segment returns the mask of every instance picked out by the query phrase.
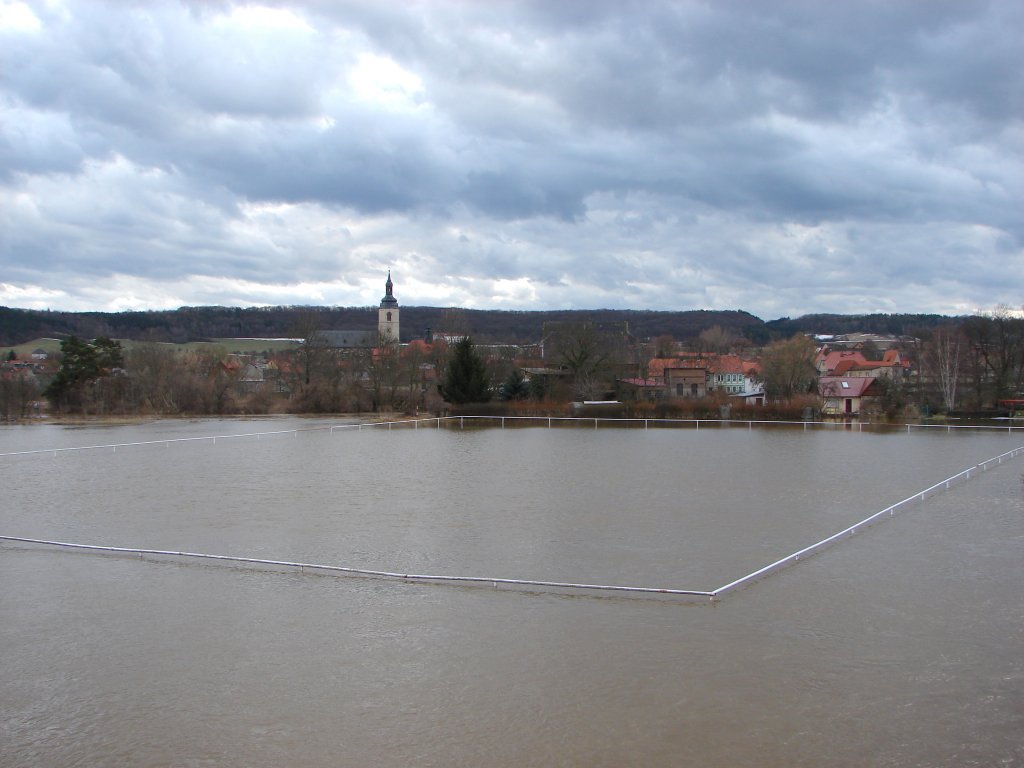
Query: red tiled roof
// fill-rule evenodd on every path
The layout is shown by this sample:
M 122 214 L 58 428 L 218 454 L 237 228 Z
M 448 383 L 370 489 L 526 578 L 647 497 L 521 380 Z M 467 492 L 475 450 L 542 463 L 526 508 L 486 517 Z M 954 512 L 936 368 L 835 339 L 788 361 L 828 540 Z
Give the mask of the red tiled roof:
M 828 372 L 834 371 L 841 362 L 849 360 L 855 363 L 865 363 L 866 359 L 861 352 L 844 350 L 826 352 L 824 349 L 816 356 L 815 363 L 819 369 Z
M 899 364 L 895 362 L 871 361 L 864 362 L 866 363 L 851 366 L 848 370 L 864 371 L 895 367 Z
M 843 376 L 853 368 L 857 366 L 856 360 L 850 359 L 844 359 L 839 361 L 836 365 L 830 372 L 833 376 Z
M 823 376 L 819 378 L 818 384 L 819 392 L 823 397 L 861 397 L 875 383 L 875 379 L 868 377 Z
M 730 354 L 728 355 L 717 355 L 709 360 L 708 371 L 712 373 L 727 374 L 744 374 L 744 365 L 742 360 L 738 355 Z

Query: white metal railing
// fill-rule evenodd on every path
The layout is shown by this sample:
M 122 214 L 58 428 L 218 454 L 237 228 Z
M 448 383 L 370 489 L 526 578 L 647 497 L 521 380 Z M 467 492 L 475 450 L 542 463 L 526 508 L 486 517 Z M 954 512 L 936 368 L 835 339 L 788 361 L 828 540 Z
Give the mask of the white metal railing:
M 852 535 L 886 515 L 893 516 L 898 509 L 913 502 L 922 501 L 931 495 L 950 488 L 955 482 L 967 480 L 985 471 L 993 464 L 997 465 L 1024 452 L 1024 445 L 966 469 L 878 512 L 830 536 L 731 582 L 710 591 L 716 597 L 739 587 L 757 580 L 773 572 L 796 562 L 800 559 L 821 550 L 845 537 Z
M 717 598 L 744 585 L 749 584 L 790 565 L 829 546 L 886 516 L 893 516 L 897 510 L 908 504 L 926 499 L 930 495 L 949 489 L 955 483 L 967 480 L 1024 453 L 1023 445 L 961 471 L 838 532 L 729 583 L 712 590 L 597 584 L 497 577 L 420 574 L 332 565 L 191 552 L 93 545 L 11 536 L 0 536 L 0 541 L 7 541 L 99 552 L 190 558 L 226 562 L 291 568 L 304 571 L 395 579 L 417 582 L 490 584 L 495 587 L 506 585 L 605 592 L 617 592 Z
M 803 431 L 813 428 L 825 428 L 852 431 L 853 423 L 824 421 L 685 419 L 578 417 L 566 416 L 466 416 L 431 417 L 307 427 L 285 430 L 171 438 L 155 440 L 6 452 L 0 453 L 0 458 L 49 454 L 55 457 L 60 454 L 100 450 L 115 451 L 120 448 L 208 442 L 215 445 L 218 440 L 232 440 L 280 435 L 296 435 L 307 432 L 328 432 L 386 428 L 390 430 L 394 427 L 417 429 L 422 426 L 440 427 L 457 425 L 464 429 L 467 423 L 494 423 L 504 429 L 507 422 L 525 424 L 531 422 L 552 427 L 556 424 L 584 425 L 598 428 L 602 423 L 609 426 L 662 427 L 705 429 L 709 427 L 802 427 Z M 866 425 L 871 432 L 876 429 L 901 430 L 905 427 L 908 433 L 915 429 L 937 429 L 949 432 L 956 430 L 974 430 L 1006 432 L 1024 431 L 1024 426 L 964 425 L 931 425 L 909 424 L 901 425 L 857 423 L 857 431 L 863 432 Z
M 650 593 L 711 597 L 711 592 L 680 589 L 593 584 L 493 577 L 419 574 L 312 563 L 177 551 L 92 545 L 10 536 L 0 536 L 0 540 L 108 553 L 179 557 L 238 563 L 292 568 L 302 571 L 319 572 L 425 582 L 457 582 L 499 585 L 513 585 L 586 590 Z
M 905 427 L 907 432 L 917 429 L 929 429 L 950 432 L 957 430 L 978 430 L 1004 432 L 1024 431 L 1024 425 L 1010 424 L 1006 426 L 992 425 L 911 424 L 893 424 L 878 422 L 866 422 L 747 419 L 681 419 L 634 417 L 548 416 L 518 416 L 467 415 L 441 417 L 430 421 L 458 422 L 460 427 L 464 427 L 466 422 L 499 421 L 502 427 L 507 422 L 546 422 L 548 427 L 560 422 L 574 422 L 597 427 L 601 424 L 642 426 L 646 429 L 652 425 L 685 427 L 690 426 L 696 429 L 711 427 L 760 426 L 779 426 L 802 427 L 805 431 L 809 428 L 827 428 L 845 431 L 874 431 L 880 429 L 894 431 Z

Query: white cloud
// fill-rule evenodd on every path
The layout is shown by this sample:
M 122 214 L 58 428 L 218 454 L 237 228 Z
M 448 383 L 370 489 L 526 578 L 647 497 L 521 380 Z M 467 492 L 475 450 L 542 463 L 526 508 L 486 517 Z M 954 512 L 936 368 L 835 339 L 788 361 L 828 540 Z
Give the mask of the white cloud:
M 267 31 L 275 32 L 285 29 L 296 30 L 304 32 L 313 32 L 313 28 L 302 15 L 290 9 L 258 5 L 231 6 L 227 13 L 215 15 L 212 20 L 214 26 L 238 29 L 246 33 Z
M 0 283 L 0 302 L 6 305 L 30 309 L 46 309 L 56 306 L 63 306 L 71 298 L 65 291 L 50 289 L 39 285 L 25 284 L 19 285 L 4 283 Z
M 423 85 L 419 77 L 402 67 L 390 58 L 364 52 L 358 58 L 356 65 L 348 75 L 355 97 L 389 109 L 415 109 L 417 103 L 423 96 Z
M 42 23 L 25 2 L 13 2 L 6 0 L 0 3 L 0 35 L 9 32 L 34 33 L 39 31 L 42 27 Z
M 628 8 L 614 4 L 308 3 L 127 4 L 87 0 L 70 4 L 0 1 L 0 264 L 6 304 L 85 309 L 276 303 L 370 304 L 378 300 L 382 273 L 395 268 L 402 303 L 514 308 L 746 309 L 767 318 L 813 311 L 961 311 L 1019 302 L 1024 292 L 1024 171 L 1018 46 L 1024 13 L 1014 0 L 977 4 L 717 4 L 653 1 Z

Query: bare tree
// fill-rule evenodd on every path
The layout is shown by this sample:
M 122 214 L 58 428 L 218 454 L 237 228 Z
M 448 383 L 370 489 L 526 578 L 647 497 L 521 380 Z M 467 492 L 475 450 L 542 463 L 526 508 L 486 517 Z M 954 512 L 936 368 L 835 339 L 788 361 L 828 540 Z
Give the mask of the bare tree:
M 290 331 L 294 337 L 300 340 L 300 345 L 296 353 L 296 358 L 301 376 L 301 385 L 306 388 L 312 385 L 317 374 L 329 361 L 331 346 L 323 333 L 322 320 L 318 311 L 311 309 L 304 309 L 299 314 Z
M 428 364 L 428 358 L 422 346 L 418 342 L 407 346 L 401 351 L 399 363 L 399 375 L 403 383 L 403 387 L 407 393 L 407 401 L 406 406 L 409 411 L 416 411 L 421 406 L 425 392 L 424 371 Z
M 816 350 L 814 343 L 804 335 L 798 334 L 790 339 L 773 343 L 764 352 L 762 359 L 762 373 L 767 394 L 776 399 L 788 399 L 799 394 L 805 394 L 813 387 L 817 374 L 813 361 Z
M 153 342 L 139 342 L 131 345 L 126 354 L 126 366 L 131 380 L 135 383 L 137 396 L 140 404 L 144 409 L 160 413 L 172 413 L 178 411 L 178 405 L 174 402 L 172 381 L 186 373 L 180 355 L 170 345 Z
M 993 312 L 969 318 L 963 325 L 964 333 L 973 345 L 984 364 L 991 382 L 991 400 L 996 401 L 1013 396 L 1024 383 L 1024 318 L 1019 317 L 1006 306 L 999 306 Z
M 28 371 L 22 370 L 12 370 L 8 371 L 0 371 L 0 419 L 13 420 L 27 416 L 31 410 L 31 405 L 39 395 L 39 387 L 34 375 Z
M 930 341 L 925 346 L 925 360 L 942 396 L 943 404 L 947 411 L 955 410 L 957 399 L 957 393 L 966 344 L 960 329 L 953 327 L 940 327 L 935 330 Z
M 735 333 L 718 325 L 716 325 L 701 332 L 696 340 L 694 345 L 697 351 L 705 352 L 726 353 L 730 351 L 737 337 Z
M 625 359 L 623 342 L 614 334 L 600 331 L 592 322 L 553 323 L 546 331 L 545 345 L 551 349 L 551 356 L 572 376 L 574 396 L 582 400 L 593 399 L 601 391 L 610 388 L 616 365 Z
M 401 382 L 400 347 L 393 339 L 384 339 L 378 347 L 361 351 L 361 358 L 366 375 L 366 380 L 368 384 L 372 410 L 377 411 L 396 408 L 397 403 L 397 393 Z
M 653 340 L 653 356 L 659 358 L 668 358 L 673 356 L 677 350 L 677 346 L 674 337 L 669 334 L 661 334 Z

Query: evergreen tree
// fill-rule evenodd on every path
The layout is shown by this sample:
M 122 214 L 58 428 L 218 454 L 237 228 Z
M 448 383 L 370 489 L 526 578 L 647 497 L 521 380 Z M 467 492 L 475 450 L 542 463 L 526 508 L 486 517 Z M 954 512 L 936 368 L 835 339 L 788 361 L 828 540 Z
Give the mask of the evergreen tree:
M 530 393 L 530 387 L 524 376 L 520 369 L 514 368 L 504 383 L 502 384 L 500 392 L 500 399 L 507 401 L 516 401 L 526 399 Z
M 75 336 L 71 336 L 61 342 L 62 359 L 60 368 L 56 375 L 43 393 L 57 408 L 77 409 L 83 406 L 88 385 L 109 374 L 113 368 L 120 367 L 123 363 L 123 353 L 119 343 L 106 337 L 99 337 L 92 344 Z
M 452 404 L 481 403 L 489 401 L 491 397 L 489 376 L 484 362 L 477 353 L 470 337 L 464 337 L 454 345 L 452 358 L 445 372 L 444 380 L 440 387 L 440 391 L 445 400 Z
M 100 336 L 93 340 L 91 346 L 95 354 L 95 361 L 102 375 L 108 375 L 113 369 L 122 367 L 124 363 L 123 350 L 119 342 L 105 336 Z
M 533 399 L 538 401 L 543 400 L 548 396 L 550 387 L 548 377 L 541 375 L 533 375 L 528 382 L 528 396 Z

